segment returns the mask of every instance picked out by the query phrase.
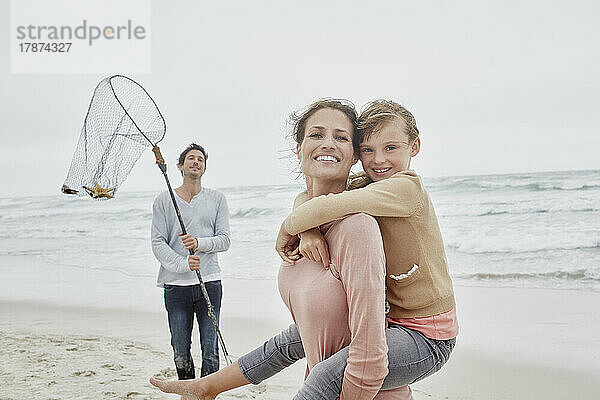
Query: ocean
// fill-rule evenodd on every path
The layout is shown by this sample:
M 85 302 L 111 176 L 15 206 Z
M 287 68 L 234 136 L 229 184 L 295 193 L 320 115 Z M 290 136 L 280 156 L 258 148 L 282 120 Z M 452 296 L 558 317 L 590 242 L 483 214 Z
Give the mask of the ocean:
M 457 285 L 555 288 L 600 291 L 600 170 L 433 178 L 423 178 L 434 204 L 444 239 L 451 275 Z M 57 194 L 52 196 L 0 198 L 0 240 L 0 256 L 10 264 L 21 265 L 21 257 L 34 257 L 52 267 L 102 271 L 115 277 L 154 279 L 159 266 L 150 249 L 150 230 L 153 200 L 158 193 L 154 192 L 119 193 L 115 199 L 100 201 Z M 227 197 L 230 210 L 231 249 L 219 256 L 223 278 L 252 280 L 275 280 L 280 260 L 273 250 L 277 229 L 290 210 L 293 199 L 303 186 L 299 184 L 226 188 L 219 188 Z

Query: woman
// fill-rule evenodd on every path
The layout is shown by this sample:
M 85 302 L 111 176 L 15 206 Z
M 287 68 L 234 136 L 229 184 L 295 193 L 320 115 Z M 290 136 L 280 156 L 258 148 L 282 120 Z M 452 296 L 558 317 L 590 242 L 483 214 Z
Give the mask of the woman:
M 377 100 L 368 104 L 359 119 L 360 158 L 365 173 L 351 182 L 357 189 L 333 195 L 315 197 L 296 207 L 284 223 L 280 232 L 280 256 L 293 262 L 296 256 L 285 251 L 286 241 L 301 232 L 300 252 L 307 258 L 328 264 L 327 244 L 316 227 L 354 213 L 363 212 L 376 217 L 383 237 L 386 259 L 386 297 L 388 302 L 386 338 L 389 349 L 389 372 L 382 389 L 413 383 L 438 371 L 448 359 L 454 347 L 458 330 L 455 301 L 441 234 L 432 202 L 418 175 L 409 168 L 411 159 L 420 152 L 420 141 L 415 119 L 407 109 L 393 101 Z M 337 393 L 323 389 L 336 386 L 345 365 L 347 351 L 340 351 L 315 367 L 300 392 L 300 398 L 335 399 Z M 305 201 L 302 194 L 296 200 L 296 204 Z
M 364 214 L 358 214 L 322 227 L 329 246 L 332 261 L 331 268 L 327 271 L 318 263 L 305 258 L 294 265 L 284 264 L 280 270 L 279 279 L 280 292 L 296 323 L 297 332 L 293 326 L 284 333 L 288 354 L 283 357 L 292 360 L 306 355 L 309 372 L 319 363 L 346 346 L 349 353 L 347 364 L 342 374 L 341 398 L 406 398 L 411 396 L 406 387 L 377 394 L 387 373 L 387 348 L 385 336 L 384 296 L 385 260 L 381 237 L 377 223 L 373 218 Z M 294 138 L 297 143 L 297 153 L 306 180 L 308 197 L 344 192 L 351 166 L 357 161 L 356 116 L 353 106 L 341 101 L 326 100 L 315 103 L 295 120 Z M 189 398 L 210 399 L 225 390 L 255 381 L 253 373 L 269 365 L 270 352 L 283 350 L 275 338 L 263 347 L 239 359 L 237 363 L 201 380 L 181 382 L 168 382 L 152 379 L 151 383 L 166 392 L 178 393 Z M 304 344 L 304 353 L 301 343 L 290 341 L 289 337 L 298 337 L 298 332 Z

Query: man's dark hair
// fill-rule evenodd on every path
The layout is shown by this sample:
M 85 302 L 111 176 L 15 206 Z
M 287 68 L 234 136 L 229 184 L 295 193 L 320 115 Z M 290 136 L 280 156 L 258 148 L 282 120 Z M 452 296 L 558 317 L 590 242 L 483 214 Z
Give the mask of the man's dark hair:
M 201 146 L 197 144 L 193 143 L 191 143 L 180 155 L 178 161 L 178 165 L 183 165 L 184 163 L 185 158 L 188 152 L 192 150 L 198 150 L 203 153 L 205 162 L 205 165 L 208 159 L 208 152 Z

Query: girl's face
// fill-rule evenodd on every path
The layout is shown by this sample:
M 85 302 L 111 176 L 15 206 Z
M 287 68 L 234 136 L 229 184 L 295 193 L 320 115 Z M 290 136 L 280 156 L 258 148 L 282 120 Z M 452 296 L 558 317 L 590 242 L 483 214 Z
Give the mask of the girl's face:
M 347 116 L 340 110 L 329 108 L 324 108 L 318 110 L 306 120 L 304 140 L 297 147 L 297 152 L 304 175 L 312 179 L 322 179 L 330 181 L 347 180 L 351 166 L 357 161 L 354 152 L 352 141 L 353 125 Z
M 385 123 L 379 131 L 371 135 L 368 139 L 363 141 L 360 146 L 360 159 L 365 173 L 374 181 L 379 181 L 388 178 L 398 172 L 406 170 L 409 168 L 411 157 L 417 155 L 420 149 L 420 139 L 418 138 L 409 144 L 409 138 L 406 132 L 406 125 L 404 121 L 400 119 L 394 119 L 396 120 Z

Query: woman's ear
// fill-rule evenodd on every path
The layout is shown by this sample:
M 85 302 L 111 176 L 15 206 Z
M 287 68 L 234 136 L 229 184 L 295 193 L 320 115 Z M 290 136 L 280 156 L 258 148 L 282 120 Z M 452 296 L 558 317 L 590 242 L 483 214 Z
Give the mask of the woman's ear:
M 301 145 L 302 144 L 298 143 L 296 145 L 296 154 L 299 160 L 301 160 L 300 151 L 301 153 Z
M 413 157 L 417 155 L 419 153 L 420 149 L 420 139 L 418 136 L 413 142 L 412 146 L 411 147 L 411 157 Z

